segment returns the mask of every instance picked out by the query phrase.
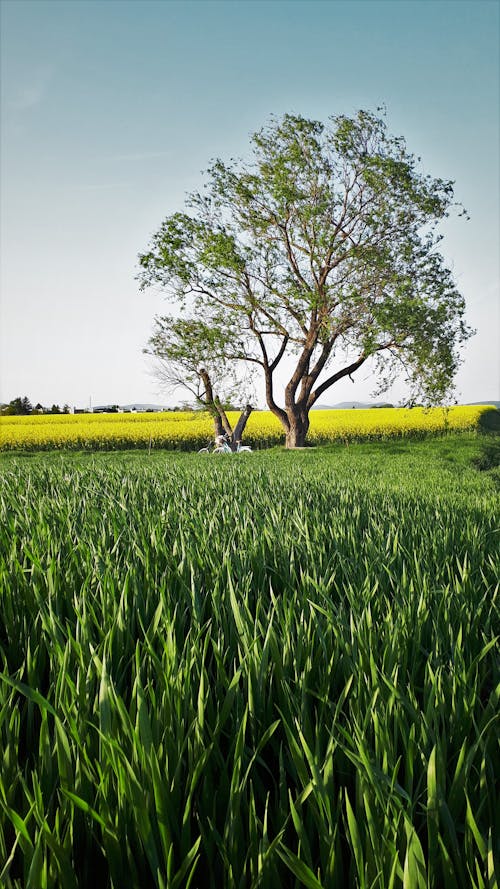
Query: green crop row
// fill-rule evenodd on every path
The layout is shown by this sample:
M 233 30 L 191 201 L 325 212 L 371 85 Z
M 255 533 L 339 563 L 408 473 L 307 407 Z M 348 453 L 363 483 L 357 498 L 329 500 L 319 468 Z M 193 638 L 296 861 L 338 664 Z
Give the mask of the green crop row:
M 493 888 L 500 836 L 498 796 L 499 632 L 498 506 L 494 470 L 480 472 L 469 463 L 479 445 L 458 439 L 389 446 L 341 447 L 295 454 L 270 452 L 224 461 L 195 455 L 7 458 L 2 462 L 0 616 L 0 883 L 8 888 L 247 887 Z

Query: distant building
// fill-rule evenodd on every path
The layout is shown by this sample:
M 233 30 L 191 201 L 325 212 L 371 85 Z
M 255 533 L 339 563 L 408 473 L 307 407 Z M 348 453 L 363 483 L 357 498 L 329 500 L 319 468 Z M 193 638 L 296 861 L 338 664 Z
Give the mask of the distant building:
M 73 412 L 78 414 L 85 413 L 138 413 L 153 412 L 158 413 L 173 410 L 167 406 L 143 403 L 134 403 L 123 405 L 111 404 L 94 406 L 93 408 L 73 408 Z

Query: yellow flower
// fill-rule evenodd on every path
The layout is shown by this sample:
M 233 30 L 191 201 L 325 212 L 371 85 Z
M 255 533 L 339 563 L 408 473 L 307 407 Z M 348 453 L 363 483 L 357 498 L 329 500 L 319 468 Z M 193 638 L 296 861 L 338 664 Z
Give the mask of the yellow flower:
M 87 449 L 117 449 L 154 447 L 181 450 L 197 450 L 213 438 L 213 421 L 209 415 L 196 412 L 165 412 L 167 413 L 121 414 L 38 415 L 2 417 L 0 423 L 0 450 Z M 311 444 L 324 444 L 342 440 L 357 440 L 445 433 L 449 431 L 473 431 L 478 429 L 482 415 L 493 408 L 483 405 L 404 409 L 392 408 L 357 410 L 320 410 L 311 412 L 308 440 Z M 261 448 L 284 443 L 283 429 L 275 416 L 268 411 L 254 411 L 250 416 L 245 432 L 245 440 L 254 447 Z M 238 413 L 228 413 L 228 419 L 234 424 L 238 417 Z

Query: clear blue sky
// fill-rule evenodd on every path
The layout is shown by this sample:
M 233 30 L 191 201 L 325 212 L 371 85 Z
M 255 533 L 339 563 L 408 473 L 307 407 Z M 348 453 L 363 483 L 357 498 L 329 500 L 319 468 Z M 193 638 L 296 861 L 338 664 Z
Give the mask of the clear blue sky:
M 494 0 L 411 0 L 324 2 L 293 0 L 250 0 L 186 2 L 119 0 L 3 0 L 1 7 L 2 92 L 1 101 L 1 401 L 27 394 L 34 401 L 77 404 L 143 401 L 164 402 L 141 351 L 150 333 L 153 315 L 167 309 L 158 292 L 139 293 L 134 277 L 137 257 L 165 215 L 182 208 L 186 192 L 198 188 L 210 158 L 245 155 L 249 136 L 273 114 L 294 111 L 316 119 L 386 104 L 390 130 L 405 137 L 430 174 L 456 180 L 456 197 L 470 210 L 471 222 L 447 221 L 443 249 L 468 304 L 468 322 L 479 331 L 467 347 L 457 382 L 460 401 L 500 399 L 499 343 L 499 4 Z M 368 399 L 374 382 L 361 373 L 354 386 L 348 380 L 328 393 L 328 402 Z M 400 398 L 404 391 L 396 386 L 391 397 Z

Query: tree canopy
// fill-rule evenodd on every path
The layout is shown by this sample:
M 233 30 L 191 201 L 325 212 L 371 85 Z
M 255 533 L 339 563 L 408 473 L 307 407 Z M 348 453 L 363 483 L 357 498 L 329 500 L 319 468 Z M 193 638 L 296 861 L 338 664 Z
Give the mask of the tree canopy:
M 459 361 L 459 346 L 472 334 L 464 321 L 465 304 L 439 251 L 438 225 L 455 208 L 453 183 L 420 172 L 420 160 L 408 151 L 404 139 L 389 134 L 384 117 L 361 110 L 354 117 L 334 116 L 325 124 L 289 114 L 272 121 L 252 136 L 251 160 L 214 161 L 209 169 L 204 190 L 189 196 L 185 211 L 167 216 L 139 261 L 141 288 L 159 284 L 178 315 L 158 318 L 149 350 L 166 361 L 188 362 L 195 377 L 204 364 L 219 369 L 241 362 L 263 372 L 268 407 L 283 423 L 288 447 L 304 445 L 309 423 L 309 410 L 327 389 L 371 360 L 382 393 L 403 370 L 410 395 L 436 402 L 448 397 Z M 276 392 L 276 370 L 292 357 L 294 363 L 283 393 Z

